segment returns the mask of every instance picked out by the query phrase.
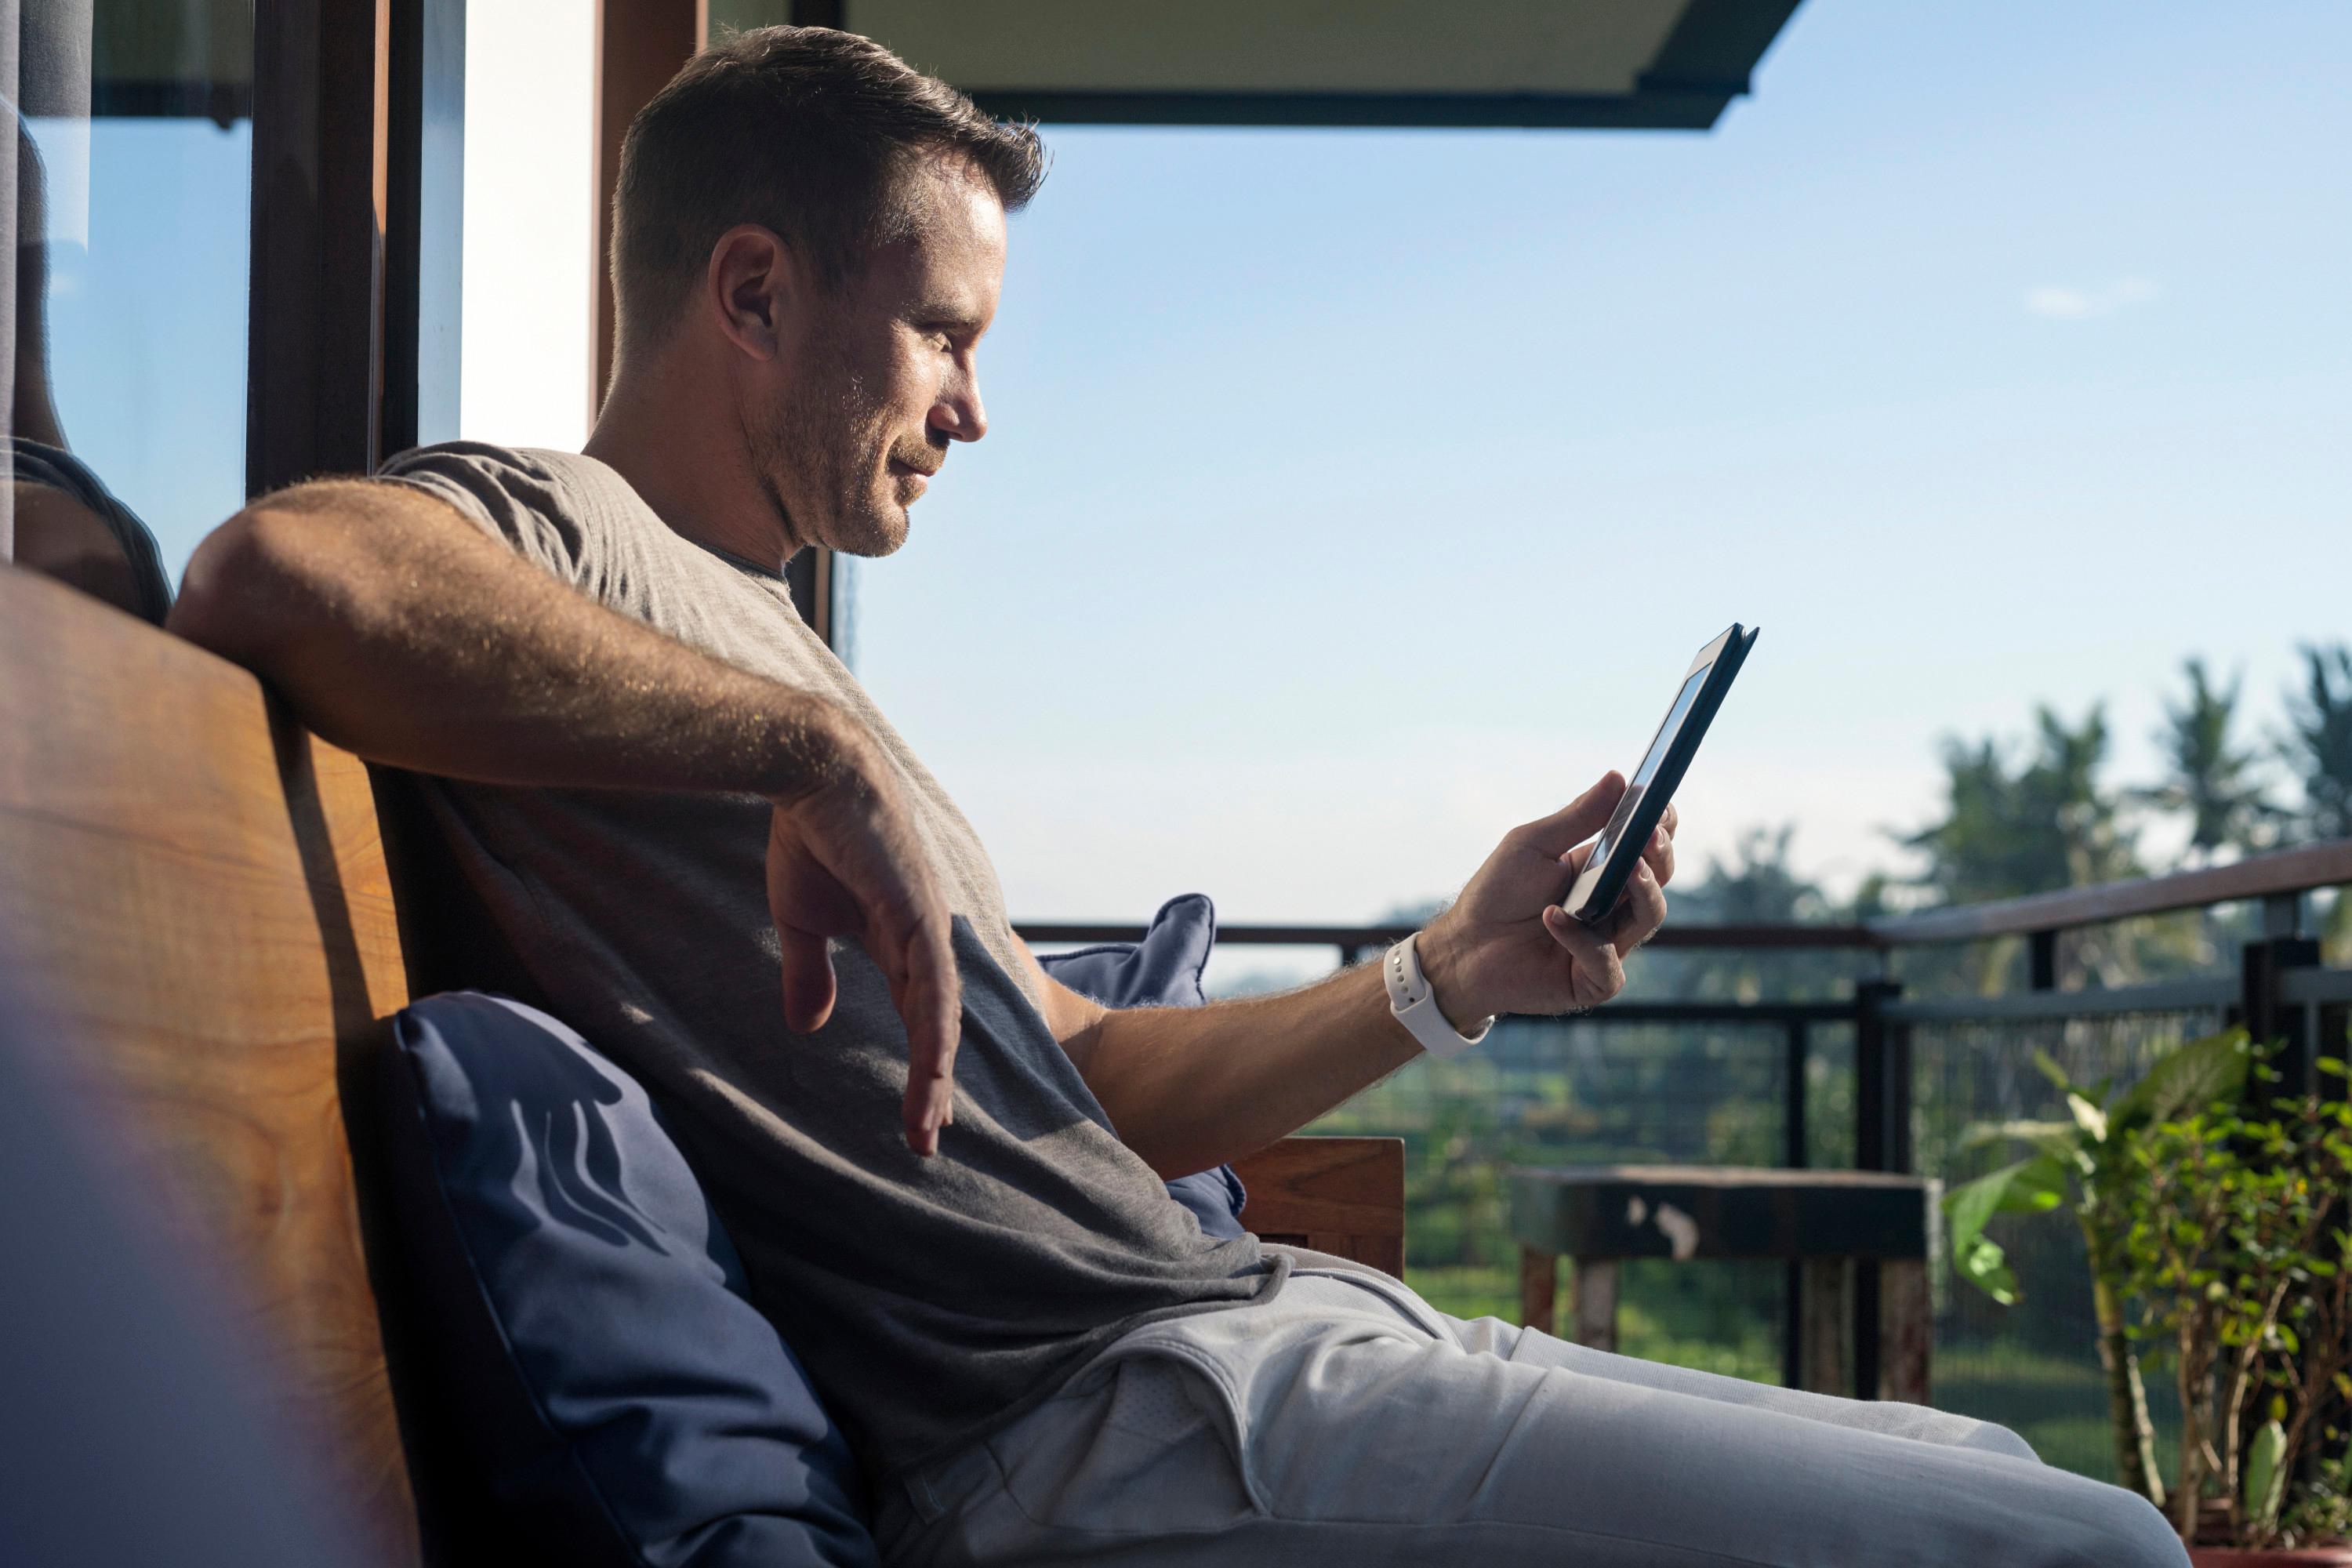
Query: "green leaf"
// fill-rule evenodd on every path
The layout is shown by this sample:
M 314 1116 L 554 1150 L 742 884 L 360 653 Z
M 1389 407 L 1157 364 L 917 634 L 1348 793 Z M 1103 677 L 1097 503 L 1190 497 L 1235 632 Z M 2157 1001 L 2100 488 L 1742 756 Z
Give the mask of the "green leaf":
M 2045 1153 L 2000 1168 L 1951 1190 L 1943 1201 L 1952 1232 L 1952 1254 L 1957 1273 L 2003 1305 L 2011 1305 L 2020 1299 L 2019 1287 L 2000 1247 L 1982 1233 L 1996 1213 L 2043 1213 L 2058 1205 L 2065 1191 L 2064 1165 L 2053 1154 Z
M 1967 1248 L 1955 1248 L 1955 1271 L 2002 1306 L 2015 1305 L 2022 1297 L 2013 1271 L 2006 1264 L 2004 1250 L 1996 1243 L 1979 1234 Z
M 2258 1429 L 2244 1461 L 2244 1512 L 2264 1536 L 2273 1530 L 2284 1493 L 2285 1435 L 2280 1422 L 2273 1418 Z
M 1960 1147 L 1971 1149 L 2006 1142 L 2024 1142 L 2050 1153 L 2071 1156 L 2082 1137 L 2076 1125 L 2070 1121 L 2032 1121 L 1973 1123 L 1962 1132 Z
M 2243 1092 L 2252 1057 L 2244 1030 L 2234 1029 L 2184 1044 L 2159 1058 L 2139 1082 L 2106 1108 L 2110 1125 L 2123 1130 L 2166 1123 L 2220 1102 L 2234 1100 Z

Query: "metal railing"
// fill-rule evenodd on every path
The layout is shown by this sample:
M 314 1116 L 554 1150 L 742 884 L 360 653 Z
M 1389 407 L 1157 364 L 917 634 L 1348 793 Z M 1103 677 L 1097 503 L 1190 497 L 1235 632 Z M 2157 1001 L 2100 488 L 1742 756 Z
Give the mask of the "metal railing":
M 2190 1029 L 2241 1023 L 2258 1039 L 2276 1042 L 2283 1091 L 2307 1089 L 2317 1057 L 2344 1052 L 2352 971 L 2323 969 L 2307 895 L 2319 889 L 2352 887 L 2352 839 L 2314 845 L 2190 872 L 1840 925 L 1669 924 L 1651 943 L 1655 949 L 1853 952 L 1864 961 L 1839 994 L 1811 1000 L 1623 999 L 1531 1037 L 1529 1051 L 1574 1030 L 1620 1031 L 1679 1026 L 1762 1030 L 1778 1037 L 1779 1163 L 1799 1168 L 1832 1142 L 1856 1169 L 1910 1173 L 1919 1165 L 1918 1129 L 1933 1128 L 1937 1164 L 1954 1158 L 1956 1127 L 1940 1127 L 1919 1095 L 1919 1038 L 1931 1040 L 1928 1068 L 1939 1094 L 1986 1097 L 1986 1075 L 2017 1074 L 2020 1041 L 2063 1051 L 2071 1036 L 2088 1069 L 2142 1067 L 2158 1043 Z M 2251 901 L 2260 916 L 2228 971 L 2108 986 L 2059 984 L 2068 944 L 2091 928 Z M 1905 952 L 2016 939 L 2025 955 L 2023 986 L 1988 994 L 1906 996 L 1898 959 Z M 1407 934 L 1407 926 L 1243 924 L 1220 928 L 1221 944 L 1331 948 L 1345 965 L 1360 962 Z M 1841 1083 L 1851 1087 L 1850 1127 L 1824 1129 L 1817 1121 L 1820 1041 L 1839 1045 Z M 1134 941 L 1142 927 L 1108 922 L 1033 922 L 1017 928 L 1033 942 Z M 1877 1343 L 1866 1329 L 1857 1336 L 1854 1387 L 1876 1387 Z M 1857 1321 L 1874 1325 L 1874 1271 L 1858 1269 Z M 1783 1372 L 1793 1373 L 1794 1345 L 1783 1343 Z M 1791 1295 L 1784 1321 L 1797 1321 Z
M 2221 867 L 1843 924 L 1667 924 L 1647 945 L 1661 950 L 1857 951 L 1879 954 L 1877 973 L 1855 979 L 1849 999 L 1827 1003 L 1620 1001 L 1583 1016 L 1600 1024 L 1733 1022 L 1779 1025 L 1800 1058 L 1806 1029 L 1815 1021 L 1852 1022 L 1864 1043 L 1856 1065 L 1871 1092 L 1856 1111 L 1857 1168 L 1901 1171 L 1905 1166 L 1898 1061 L 1902 1029 L 1915 1024 L 2095 1016 L 2216 1008 L 2260 1039 L 2278 1041 L 2284 1090 L 2303 1089 L 2320 1039 L 2342 1037 L 2341 1010 L 2352 998 L 2352 973 L 2321 970 L 2318 939 L 2305 931 L 2310 892 L 2352 886 L 2352 840 L 2336 840 L 2246 858 Z M 2058 988 L 2060 947 L 2067 933 L 2086 927 L 2252 900 L 2261 902 L 2263 936 L 2243 945 L 2236 975 L 2164 980 L 2132 986 Z M 1906 1001 L 1891 963 L 1900 949 L 2021 938 L 2028 943 L 2030 983 L 2022 993 Z M 1417 929 L 1407 925 L 1234 924 L 1218 928 L 1220 944 L 1334 948 L 1343 967 L 1359 963 Z M 1143 926 L 1113 922 L 1020 922 L 1015 929 L 1029 942 L 1055 943 L 1136 941 Z

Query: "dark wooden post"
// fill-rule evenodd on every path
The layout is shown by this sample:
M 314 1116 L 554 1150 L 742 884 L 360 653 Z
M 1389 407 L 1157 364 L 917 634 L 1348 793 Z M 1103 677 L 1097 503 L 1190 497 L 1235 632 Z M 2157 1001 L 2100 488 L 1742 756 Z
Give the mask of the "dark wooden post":
M 1809 1163 L 1806 1096 L 1810 1031 L 1803 1018 L 1789 1022 L 1784 1048 L 1784 1118 L 1783 1164 L 1791 1169 L 1803 1169 Z M 1784 1267 L 1783 1385 L 1801 1388 L 1804 1367 L 1802 1323 L 1805 1300 L 1804 1269 L 1801 1262 L 1791 1259 Z
M 256 496 L 315 475 L 368 473 L 381 456 L 379 415 L 383 373 L 383 238 L 387 216 L 392 0 L 267 0 L 255 10 L 255 72 L 246 487 Z
M 1902 995 L 1900 983 L 1884 980 L 1859 981 L 1855 987 L 1855 1129 L 1856 1169 L 1903 1173 L 1909 1163 L 1909 1078 L 1906 1038 L 1900 1026 L 1885 1018 L 1884 1007 Z
M 2287 970 L 2317 966 L 2321 957 L 2318 940 L 2301 934 L 2302 896 L 2289 895 L 2264 900 L 2264 937 L 2245 946 L 2242 958 L 2241 1018 L 2251 1038 L 2259 1046 L 2275 1043 L 2279 1048 L 2272 1065 L 2281 1076 L 2275 1092 L 2299 1096 L 2312 1089 L 2315 1046 L 2302 1013 L 2282 996 L 2281 980 Z
M 1841 1397 L 1852 1397 L 1857 1388 L 1851 1376 L 1858 1356 L 1858 1320 L 1853 1300 L 1856 1282 L 1866 1264 L 1860 1260 L 1832 1257 L 1803 1259 L 1794 1266 L 1803 1273 L 1802 1314 L 1795 1331 L 1800 1347 L 1800 1373 L 1790 1385 Z
M 1906 1173 L 1911 1165 L 1910 1111 L 1912 1100 L 1908 1028 L 1885 1017 L 1885 1005 L 1901 997 L 1901 984 L 1885 979 L 1856 984 L 1856 1168 L 1866 1171 Z M 1880 1384 L 1882 1313 L 1879 1271 L 1874 1260 L 1856 1260 L 1852 1268 L 1853 1390 L 1864 1398 L 1873 1394 Z
M 1879 1352 L 1878 1377 L 1872 1397 L 1924 1405 L 1930 1402 L 1934 1315 L 1928 1265 L 1926 1260 L 1887 1259 L 1876 1264 L 1880 1297 L 1878 1324 Z
M 2044 992 L 2055 990 L 2058 984 L 2058 931 L 2049 930 L 2032 932 L 2029 938 L 2029 984 L 2032 990 Z
M 1559 1255 L 1522 1245 L 1519 1253 L 1520 1321 L 1523 1325 L 1555 1334 L 1559 1331 L 1557 1300 L 1559 1285 Z

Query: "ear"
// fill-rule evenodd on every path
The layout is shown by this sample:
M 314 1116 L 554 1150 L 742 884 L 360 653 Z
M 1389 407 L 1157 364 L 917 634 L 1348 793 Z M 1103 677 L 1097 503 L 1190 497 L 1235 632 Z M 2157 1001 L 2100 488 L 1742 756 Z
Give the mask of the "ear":
M 808 295 L 799 255 L 771 230 L 758 225 L 740 225 L 724 233 L 715 244 L 709 260 L 703 293 L 705 308 L 721 332 L 740 351 L 761 362 L 775 359 L 792 331 L 792 319 Z

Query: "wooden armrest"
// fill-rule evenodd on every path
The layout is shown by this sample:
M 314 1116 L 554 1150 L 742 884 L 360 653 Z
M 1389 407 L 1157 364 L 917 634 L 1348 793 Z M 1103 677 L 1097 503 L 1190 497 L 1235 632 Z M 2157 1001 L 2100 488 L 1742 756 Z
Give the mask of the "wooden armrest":
M 1233 1163 L 1248 1193 L 1242 1220 L 1264 1240 L 1302 1246 L 1349 1258 L 1401 1277 L 1404 1268 L 1404 1142 L 1397 1138 L 1294 1136 Z

